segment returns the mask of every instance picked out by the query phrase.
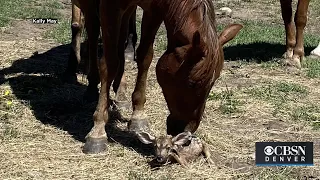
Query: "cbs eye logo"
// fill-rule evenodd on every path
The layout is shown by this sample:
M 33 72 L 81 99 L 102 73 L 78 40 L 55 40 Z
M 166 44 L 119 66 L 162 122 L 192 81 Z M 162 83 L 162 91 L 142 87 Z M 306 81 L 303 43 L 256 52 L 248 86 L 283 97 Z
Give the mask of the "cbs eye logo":
M 264 151 L 265 155 L 269 156 L 273 154 L 274 152 L 274 148 L 271 146 L 266 146 L 264 149 Z

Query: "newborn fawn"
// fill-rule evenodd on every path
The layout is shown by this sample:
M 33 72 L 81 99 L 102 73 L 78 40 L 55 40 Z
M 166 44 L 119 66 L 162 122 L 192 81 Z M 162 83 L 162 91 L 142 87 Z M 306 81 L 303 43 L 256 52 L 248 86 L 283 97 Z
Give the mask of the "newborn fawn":
M 191 134 L 191 132 L 183 132 L 173 137 L 170 135 L 165 136 L 161 136 L 157 138 L 153 136 L 146 132 L 136 133 L 140 141 L 145 144 L 153 144 L 155 148 L 155 153 L 157 162 L 161 164 L 171 163 L 176 162 L 180 164 L 184 167 L 187 167 L 188 163 L 189 162 L 194 160 L 202 154 L 206 157 L 207 161 L 211 163 L 210 157 L 210 153 L 206 145 L 197 137 Z

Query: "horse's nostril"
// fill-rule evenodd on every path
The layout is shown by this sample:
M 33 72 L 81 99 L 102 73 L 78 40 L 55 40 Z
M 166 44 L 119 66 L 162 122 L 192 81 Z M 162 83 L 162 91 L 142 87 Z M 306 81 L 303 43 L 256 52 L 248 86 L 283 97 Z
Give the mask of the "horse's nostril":
M 160 156 L 157 156 L 156 158 L 158 162 L 162 162 L 163 160 L 164 159 Z

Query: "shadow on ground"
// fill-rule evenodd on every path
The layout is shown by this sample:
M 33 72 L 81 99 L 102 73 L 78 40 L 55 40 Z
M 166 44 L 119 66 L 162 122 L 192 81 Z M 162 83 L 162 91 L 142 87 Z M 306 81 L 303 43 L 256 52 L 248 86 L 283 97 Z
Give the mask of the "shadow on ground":
M 254 42 L 256 43 L 244 44 L 238 44 L 233 46 L 229 46 L 224 48 L 225 60 L 228 61 L 232 61 L 241 60 L 249 62 L 255 62 L 259 63 L 263 62 L 272 61 L 275 59 L 283 58 L 282 57 L 286 49 L 286 46 L 278 43 L 276 44 L 267 43 L 263 42 Z M 309 56 L 311 52 L 315 47 L 305 46 L 305 56 Z
M 97 103 L 86 103 L 82 100 L 83 94 L 86 90 L 86 86 L 81 84 L 66 84 L 61 81 L 61 76 L 67 65 L 70 47 L 69 45 L 63 45 L 52 48 L 48 51 L 41 54 L 36 53 L 28 59 L 19 59 L 14 62 L 11 67 L 0 70 L 0 84 L 8 83 L 11 87 L 15 96 L 20 100 L 25 101 L 29 104 L 30 108 L 33 112 L 35 117 L 44 124 L 49 124 L 68 132 L 75 139 L 82 142 L 85 142 L 85 137 L 92 127 L 93 125 L 92 117 Z M 113 112 L 106 128 L 110 142 L 116 142 L 126 147 L 133 148 L 138 152 L 145 155 L 151 155 L 151 147 L 147 146 L 147 147 L 132 137 L 128 132 L 117 127 L 114 123 L 121 121 Z M 7 75 L 7 79 L 3 78 Z

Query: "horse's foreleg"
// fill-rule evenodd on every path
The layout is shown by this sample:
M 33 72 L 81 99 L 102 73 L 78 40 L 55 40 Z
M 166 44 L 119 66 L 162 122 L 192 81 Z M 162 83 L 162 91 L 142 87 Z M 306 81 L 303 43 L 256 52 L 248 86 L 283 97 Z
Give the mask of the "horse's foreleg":
M 296 42 L 295 35 L 295 30 L 294 23 L 292 17 L 292 0 L 280 0 L 281 6 L 282 16 L 284 23 L 286 34 L 286 52 L 284 55 L 284 57 L 289 59 L 292 58 L 293 54 L 293 50 L 295 46 Z
M 152 11 L 144 11 L 142 20 L 141 33 L 141 39 L 140 44 L 137 50 L 137 59 L 136 59 L 138 67 L 138 74 L 134 91 L 132 95 L 132 99 L 133 113 L 130 121 L 128 125 L 129 130 L 132 131 L 137 132 L 149 129 L 148 121 L 146 120 L 146 116 L 144 113 L 144 105 L 146 101 L 146 83 L 148 71 L 153 57 L 153 45 L 156 33 L 160 26 L 162 22 L 162 20 L 158 14 L 157 14 L 153 8 Z
M 118 52 L 119 60 L 119 66 L 117 74 L 113 83 L 113 89 L 116 94 L 115 101 L 116 104 L 118 108 L 129 108 L 130 106 L 128 99 L 126 96 L 127 85 L 126 84 L 126 78 L 124 73 L 125 63 L 125 43 L 127 39 L 129 20 L 130 22 L 130 15 L 131 17 L 136 8 L 136 6 L 132 6 L 134 7 L 127 9 L 126 13 L 123 15 L 120 33 L 119 40 L 119 48 Z
M 72 3 L 72 17 L 71 28 L 72 34 L 71 47 L 68 61 L 68 65 L 63 77 L 65 82 L 70 83 L 76 83 L 77 81 L 76 72 L 79 64 L 81 60 L 80 53 L 81 38 L 81 34 L 83 27 L 83 25 L 81 19 L 81 12 L 80 8 L 76 5 L 74 1 Z
M 95 11 L 96 7 L 96 3 L 88 3 L 86 7 L 86 9 L 84 9 L 85 21 L 86 19 L 85 26 L 87 31 L 88 39 L 89 62 L 88 82 L 89 82 L 88 86 L 84 95 L 84 100 L 88 101 L 89 102 L 95 101 L 98 99 L 99 95 L 98 91 L 98 87 L 97 87 L 100 81 L 99 76 L 98 66 L 97 62 L 98 62 L 97 58 L 98 52 L 97 50 L 98 46 L 98 39 L 100 31 L 100 27 L 99 18 L 97 12 Z
M 103 48 L 103 56 L 99 64 L 99 72 L 101 83 L 101 90 L 99 96 L 99 101 L 93 116 L 94 124 L 91 130 L 88 134 L 86 138 L 86 142 L 84 148 L 84 153 L 97 153 L 105 150 L 107 141 L 107 134 L 105 130 L 105 126 L 109 119 L 108 114 L 109 98 L 110 92 L 109 92 L 111 83 L 114 79 L 116 75 L 118 67 L 118 42 L 122 16 L 120 8 L 115 5 L 109 1 L 100 1 L 100 19 L 102 32 Z
M 299 0 L 298 3 L 297 10 L 295 16 L 296 34 L 296 45 L 294 49 L 293 60 L 293 61 L 298 63 L 298 61 L 300 65 L 302 59 L 304 56 L 304 42 L 303 38 L 304 38 L 303 32 L 304 34 L 304 29 L 306 25 L 307 21 L 307 13 L 309 4 L 309 0 Z

